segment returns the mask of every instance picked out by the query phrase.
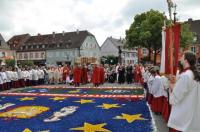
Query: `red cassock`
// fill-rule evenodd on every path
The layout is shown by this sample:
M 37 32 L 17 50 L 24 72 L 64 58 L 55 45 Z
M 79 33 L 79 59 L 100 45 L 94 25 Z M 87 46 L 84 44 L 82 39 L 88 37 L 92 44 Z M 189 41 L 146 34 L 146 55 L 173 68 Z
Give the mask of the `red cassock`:
M 161 97 L 153 97 L 151 107 L 152 111 L 158 113 L 162 113 L 163 103 L 163 96 Z
M 92 78 L 92 82 L 95 84 L 99 84 L 100 82 L 100 69 L 98 67 L 94 67 L 93 72 Z
M 163 100 L 163 105 L 162 116 L 167 123 L 169 118 L 170 112 L 170 108 L 169 103 L 167 97 L 164 97 Z
M 74 82 L 76 83 L 80 83 L 81 82 L 82 70 L 79 68 L 74 68 L 73 73 Z
M 147 103 L 151 105 L 153 97 L 153 95 L 149 93 L 148 92 L 148 96 L 146 97 L 148 97 L 147 101 L 149 102 Z
M 88 69 L 86 68 L 82 68 L 82 83 L 87 83 L 88 81 L 88 74 L 87 73 Z
M 100 67 L 100 83 L 104 84 L 102 83 L 104 83 L 104 78 L 105 72 L 103 67 Z
M 134 72 L 134 80 L 136 83 L 140 83 L 142 78 L 141 75 L 141 71 L 139 67 L 136 67 L 135 71 Z

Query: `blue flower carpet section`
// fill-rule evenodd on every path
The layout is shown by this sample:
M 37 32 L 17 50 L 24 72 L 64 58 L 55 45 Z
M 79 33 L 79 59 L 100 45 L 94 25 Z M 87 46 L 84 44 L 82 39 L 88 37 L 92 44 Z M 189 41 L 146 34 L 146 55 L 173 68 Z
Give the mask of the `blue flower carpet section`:
M 144 100 L 134 101 L 121 100 L 117 99 L 103 98 L 77 98 L 55 97 L 41 97 L 19 96 L 0 96 L 0 132 L 152 132 L 153 130 L 152 119 L 147 105 Z
M 62 88 L 56 89 L 40 88 L 26 88 L 22 89 L 17 90 L 19 89 L 17 89 L 12 92 L 19 93 L 41 93 L 58 94 L 109 94 L 120 95 L 118 94 L 123 95 L 142 95 L 144 94 L 144 90 L 142 89 L 97 89 L 99 88 L 87 89 L 71 88 Z

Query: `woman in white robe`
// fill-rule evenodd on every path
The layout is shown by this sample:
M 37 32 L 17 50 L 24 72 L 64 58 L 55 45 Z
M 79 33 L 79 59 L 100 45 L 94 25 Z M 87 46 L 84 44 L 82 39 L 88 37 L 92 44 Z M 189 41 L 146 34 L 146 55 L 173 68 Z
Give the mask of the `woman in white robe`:
M 200 107 L 200 74 L 195 65 L 196 65 L 196 58 L 195 54 L 188 52 L 186 52 L 183 57 L 182 59 L 182 63 L 186 71 L 183 73 L 175 84 L 170 95 L 170 103 L 172 106 L 171 113 L 169 118 L 168 125 L 171 129 L 171 131 L 176 132 L 176 131 L 189 132 L 199 132 L 200 130 L 200 111 L 199 113 Z

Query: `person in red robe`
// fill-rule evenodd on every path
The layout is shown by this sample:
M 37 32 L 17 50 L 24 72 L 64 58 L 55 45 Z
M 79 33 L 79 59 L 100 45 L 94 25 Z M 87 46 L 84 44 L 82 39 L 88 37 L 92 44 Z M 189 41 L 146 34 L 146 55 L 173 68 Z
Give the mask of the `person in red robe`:
M 73 75 L 74 83 L 75 87 L 78 87 L 80 85 L 81 81 L 82 71 L 80 67 L 76 64 L 75 63 L 73 71 Z
M 100 83 L 100 68 L 96 65 L 98 64 L 94 64 L 93 69 L 92 79 L 92 83 L 93 83 L 95 87 L 98 87 Z
M 88 83 L 88 69 L 86 65 L 83 65 L 82 68 L 82 83 L 84 84 Z
M 100 70 L 100 84 L 102 84 L 103 86 L 105 78 L 104 77 L 105 73 L 103 64 L 101 64 L 99 68 Z
M 139 65 L 137 65 L 135 66 L 134 75 L 134 79 L 136 83 L 141 83 L 142 77 L 141 69 Z

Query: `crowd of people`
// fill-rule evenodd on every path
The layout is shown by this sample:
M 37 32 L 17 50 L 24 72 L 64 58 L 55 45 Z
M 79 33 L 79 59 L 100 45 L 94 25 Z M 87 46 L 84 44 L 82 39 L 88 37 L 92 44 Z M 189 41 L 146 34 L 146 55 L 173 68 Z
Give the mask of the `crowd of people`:
M 159 68 L 153 67 L 146 67 L 143 76 L 144 82 L 144 86 L 147 92 L 146 99 L 151 109 L 155 114 L 160 115 L 164 118 L 167 123 L 168 127 L 170 128 L 170 132 L 200 132 L 200 126 L 199 124 L 200 120 L 200 112 L 199 114 L 200 106 L 200 75 L 199 71 L 196 67 L 197 60 L 195 54 L 190 52 L 186 52 L 183 56 L 179 64 L 176 76 L 174 75 L 160 75 Z
M 112 83 L 117 83 L 121 84 L 126 83 L 130 84 L 134 82 L 135 83 L 140 83 L 143 81 L 142 76 L 142 72 L 144 72 L 144 68 L 140 65 L 127 65 L 127 66 L 119 64 L 115 65 L 104 65 L 96 63 L 88 65 L 73 64 L 75 65 L 72 66 L 67 65 L 59 66 L 47 66 L 49 67 L 41 66 L 34 66 L 30 67 L 26 66 L 22 67 L 21 66 L 17 67 L 11 67 L 1 66 L 0 69 L 0 90 L 8 90 L 12 88 L 19 88 L 27 86 L 32 86 L 46 84 L 66 84 L 73 85 L 77 87 L 83 84 L 92 83 L 96 87 L 105 83 L 105 82 Z

